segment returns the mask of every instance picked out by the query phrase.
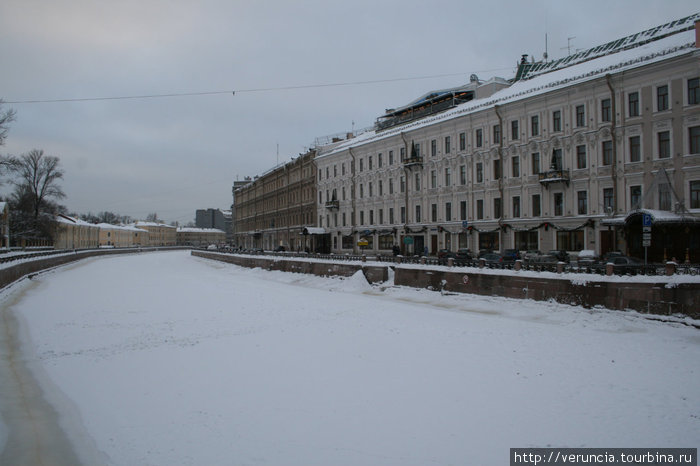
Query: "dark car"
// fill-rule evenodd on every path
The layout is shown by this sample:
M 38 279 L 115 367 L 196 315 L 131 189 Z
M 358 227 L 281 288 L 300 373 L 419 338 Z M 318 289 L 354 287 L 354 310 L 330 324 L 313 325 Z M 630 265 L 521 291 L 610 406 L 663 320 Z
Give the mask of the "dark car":
M 504 260 L 507 261 L 513 262 L 520 259 L 521 258 L 519 250 L 515 249 L 505 249 L 503 255 Z
M 480 259 L 483 259 L 486 263 L 488 265 L 494 265 L 501 264 L 505 261 L 502 255 L 495 253 L 488 253 L 483 255 Z
M 453 258 L 455 257 L 455 253 L 454 253 L 448 249 L 440 249 L 437 254 L 437 257 L 441 259 Z
M 569 256 L 568 252 L 564 250 L 552 250 L 548 251 L 547 255 L 553 256 L 559 261 L 568 263 L 570 259 Z
M 471 260 L 472 258 L 472 254 L 469 248 L 459 248 L 455 255 L 455 258 L 459 260 Z
M 286 251 L 286 250 L 285 246 L 281 245 L 279 245 L 273 250 L 276 252 L 282 252 Z

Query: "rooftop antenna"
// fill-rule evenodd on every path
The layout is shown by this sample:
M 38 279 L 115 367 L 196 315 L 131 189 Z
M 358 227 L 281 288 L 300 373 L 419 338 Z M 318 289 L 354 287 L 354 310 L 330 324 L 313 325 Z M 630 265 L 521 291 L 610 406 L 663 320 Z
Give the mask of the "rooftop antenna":
M 547 14 L 545 11 L 545 51 L 543 56 L 543 60 L 546 64 L 548 57 L 548 48 L 547 21 Z
M 572 55 L 571 54 L 571 43 L 572 39 L 577 38 L 574 36 L 572 37 L 568 37 L 567 40 L 567 46 L 565 47 L 560 48 L 563 49 L 561 50 L 566 49 L 568 50 L 568 56 Z

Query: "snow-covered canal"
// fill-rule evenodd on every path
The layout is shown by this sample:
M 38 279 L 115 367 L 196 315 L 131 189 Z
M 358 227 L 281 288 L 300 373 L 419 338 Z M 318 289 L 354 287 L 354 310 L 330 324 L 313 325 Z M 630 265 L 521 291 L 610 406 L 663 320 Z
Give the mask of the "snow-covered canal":
M 636 314 L 579 308 L 555 304 L 460 295 L 391 287 L 371 287 L 358 276 L 343 280 L 247 269 L 191 256 L 185 251 L 90 259 L 35 277 L 5 291 L 0 297 L 25 330 L 29 364 L 57 409 L 68 436 L 79 445 L 94 444 L 101 453 L 100 460 L 112 465 L 500 465 L 508 463 L 510 447 L 700 447 L 700 331 L 692 327 L 653 321 Z M 0 449 L 6 442 L 8 428 L 0 424 Z

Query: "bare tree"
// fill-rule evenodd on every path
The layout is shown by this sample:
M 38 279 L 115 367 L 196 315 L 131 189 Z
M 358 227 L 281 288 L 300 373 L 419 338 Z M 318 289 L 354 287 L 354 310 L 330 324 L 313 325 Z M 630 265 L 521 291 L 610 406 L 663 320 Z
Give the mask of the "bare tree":
M 0 146 L 4 145 L 4 142 L 7 136 L 9 129 L 9 123 L 15 120 L 15 112 L 13 109 L 9 109 L 3 112 L 2 108 L 3 102 L 0 98 Z
M 57 182 L 63 178 L 64 173 L 60 167 L 60 158 L 53 156 L 45 156 L 43 150 L 35 149 L 15 159 L 12 165 L 12 170 L 17 178 L 13 181 L 15 188 L 15 194 L 19 198 L 23 198 L 28 204 L 25 208 L 36 220 L 44 208 L 56 205 L 49 200 L 65 198 L 65 194 Z

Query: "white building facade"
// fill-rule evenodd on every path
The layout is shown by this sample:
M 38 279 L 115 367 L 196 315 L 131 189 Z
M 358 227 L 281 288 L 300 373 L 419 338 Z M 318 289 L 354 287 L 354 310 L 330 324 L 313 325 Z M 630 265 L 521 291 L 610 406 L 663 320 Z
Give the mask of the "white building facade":
M 561 61 L 536 64 L 523 60 L 514 83 L 497 78 L 484 83 L 473 78 L 469 86 L 433 92 L 398 110 L 390 110 L 378 120 L 376 128 L 353 139 L 320 148 L 315 161 L 318 168 L 318 226 L 329 232 L 332 252 L 388 253 L 397 244 L 404 254 L 435 253 L 441 249 L 543 250 L 557 249 L 574 252 L 590 248 L 600 253 L 615 250 L 639 252 L 642 242 L 641 215 L 645 213 L 655 219 L 652 250 L 658 255 L 680 255 L 677 231 L 688 233 L 681 242 L 687 256 L 700 247 L 700 90 L 700 52 L 696 39 L 699 14 L 577 54 Z

